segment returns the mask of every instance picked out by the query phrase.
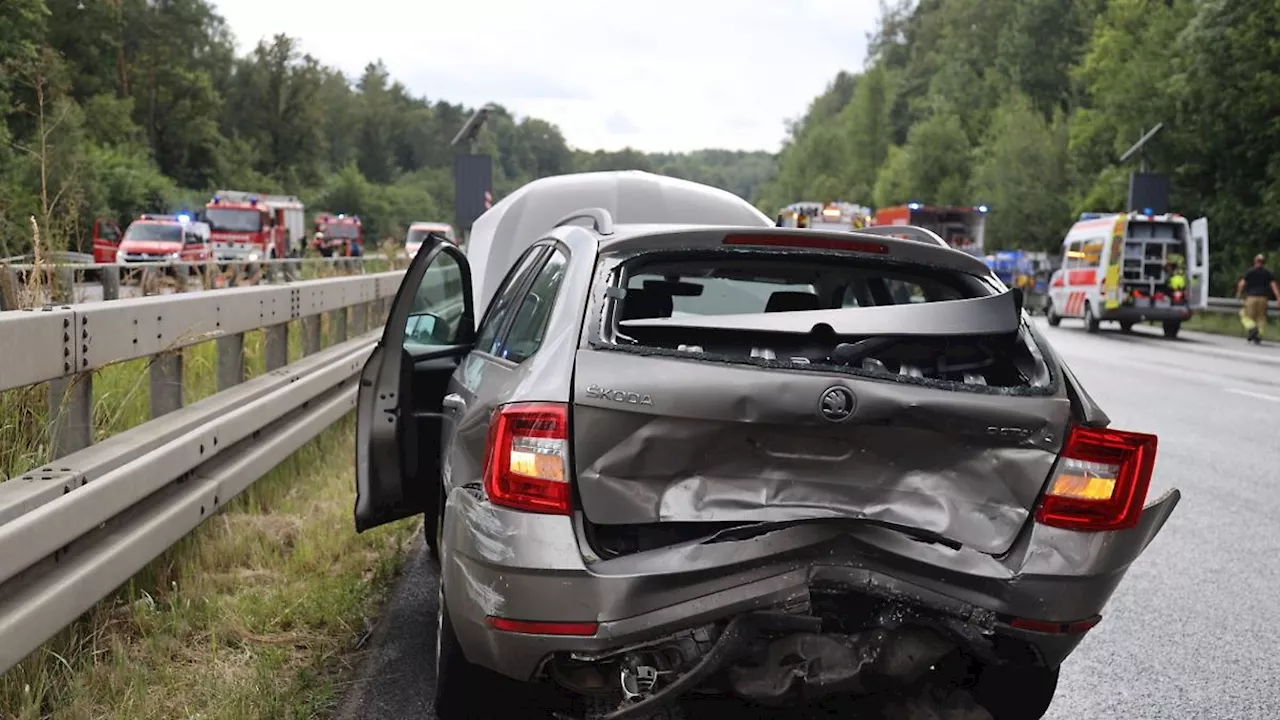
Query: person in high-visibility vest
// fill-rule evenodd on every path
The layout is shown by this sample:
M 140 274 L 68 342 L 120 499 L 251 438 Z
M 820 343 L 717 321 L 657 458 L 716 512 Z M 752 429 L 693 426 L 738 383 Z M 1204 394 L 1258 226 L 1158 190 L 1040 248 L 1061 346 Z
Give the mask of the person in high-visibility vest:
M 1168 289 L 1172 292 L 1178 292 L 1185 291 L 1186 287 L 1186 279 L 1177 263 L 1170 262 L 1167 266 L 1168 278 Z

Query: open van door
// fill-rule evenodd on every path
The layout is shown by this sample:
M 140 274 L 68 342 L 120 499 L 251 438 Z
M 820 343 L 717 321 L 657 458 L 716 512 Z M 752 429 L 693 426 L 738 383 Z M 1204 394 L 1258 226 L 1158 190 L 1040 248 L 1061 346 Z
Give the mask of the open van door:
M 92 241 L 92 250 L 95 263 L 114 263 L 122 235 L 117 225 L 110 220 L 98 218 L 94 223 Z
M 466 256 L 442 235 L 433 232 L 425 238 L 422 250 L 415 255 L 398 291 L 379 342 L 362 370 L 357 403 L 355 524 L 357 533 L 422 512 L 434 526 L 439 495 L 442 432 L 446 429 L 443 403 L 449 380 L 463 358 L 471 351 L 475 331 L 470 271 Z M 428 537 L 434 537 L 433 528 L 428 528 Z
M 1208 226 L 1207 218 L 1201 217 L 1190 223 L 1191 239 L 1191 247 L 1188 254 L 1190 295 L 1191 305 L 1198 310 L 1208 307 L 1209 287 Z

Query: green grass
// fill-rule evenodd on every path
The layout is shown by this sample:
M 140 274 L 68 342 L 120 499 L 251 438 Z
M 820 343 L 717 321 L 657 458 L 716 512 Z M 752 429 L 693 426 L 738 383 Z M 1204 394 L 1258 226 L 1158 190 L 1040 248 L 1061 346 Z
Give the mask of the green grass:
M 383 597 L 399 569 L 404 550 L 415 534 L 412 523 L 400 523 L 356 536 L 351 524 L 354 423 L 349 416 L 299 451 L 139 574 L 117 593 L 0 679 L 0 716 L 8 720 L 126 718 L 166 720 L 173 718 L 308 718 L 322 716 L 335 707 L 353 644 L 377 613 Z
M 1183 325 L 1185 329 L 1242 338 L 1246 337 L 1247 333 L 1243 326 L 1237 313 L 1217 313 L 1203 312 L 1195 315 Z M 1270 334 L 1275 335 L 1280 324 L 1280 320 L 1270 317 L 1269 326 Z
M 354 642 L 376 614 L 382 598 L 398 571 L 406 543 L 412 541 L 415 524 L 406 521 L 356 536 L 352 525 L 354 422 L 350 415 L 304 447 L 40 649 L 0 677 L 0 720 L 131 718 L 309 718 L 326 714 L 336 702 Z M 47 383 L 0 393 L 0 482 L 50 461 Z M 115 364 L 92 373 L 94 438 L 96 442 L 150 420 L 148 358 Z M 184 400 L 188 405 L 216 393 L 216 353 L 214 341 L 183 348 Z M 244 334 L 246 378 L 265 372 L 265 336 L 259 331 Z M 304 356 L 303 322 L 294 320 L 289 327 L 289 362 Z M 333 344 L 330 316 L 321 316 L 321 347 Z

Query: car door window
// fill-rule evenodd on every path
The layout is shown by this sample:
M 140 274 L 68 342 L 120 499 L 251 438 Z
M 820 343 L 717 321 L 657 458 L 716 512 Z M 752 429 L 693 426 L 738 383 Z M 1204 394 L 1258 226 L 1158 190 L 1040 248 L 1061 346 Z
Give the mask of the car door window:
M 475 346 L 478 351 L 496 355 L 500 350 L 502 331 L 517 308 L 523 295 L 519 291 L 548 248 L 544 245 L 539 245 L 528 250 L 517 265 L 503 281 L 495 293 L 489 309 L 479 328 L 479 336 Z
M 522 301 L 498 355 L 515 363 L 520 363 L 532 356 L 540 347 L 560 287 L 563 281 L 568 259 L 557 249 L 551 255 L 539 272 Z
M 465 313 L 464 286 L 462 268 L 453 256 L 443 253 L 427 268 L 415 293 L 405 329 L 405 343 L 423 346 L 444 346 L 456 344 L 461 333 L 460 322 Z

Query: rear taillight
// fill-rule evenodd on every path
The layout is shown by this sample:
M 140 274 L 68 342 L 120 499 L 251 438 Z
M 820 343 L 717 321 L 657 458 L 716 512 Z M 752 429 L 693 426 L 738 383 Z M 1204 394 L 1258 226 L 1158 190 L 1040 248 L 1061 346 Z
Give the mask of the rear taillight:
M 853 238 L 847 239 L 816 236 L 815 237 L 758 235 L 727 235 L 723 241 L 723 245 L 736 245 L 834 250 L 879 254 L 886 254 L 890 251 L 887 245 Z
M 484 487 L 490 501 L 497 505 L 528 512 L 567 515 L 571 513 L 571 487 L 569 483 L 568 438 L 568 411 L 566 405 L 553 403 L 515 403 L 499 408 L 491 420 L 484 474 Z
M 525 634 L 564 636 L 590 636 L 595 635 L 599 627 L 598 623 L 592 622 L 555 622 L 523 621 L 491 616 L 487 618 L 489 625 L 497 630 L 514 633 Z
M 1157 436 L 1107 429 L 1073 427 L 1068 436 L 1064 450 L 1036 516 L 1037 521 L 1045 525 L 1080 531 L 1111 531 L 1134 527 L 1139 521 L 1152 475 L 1157 448 Z

